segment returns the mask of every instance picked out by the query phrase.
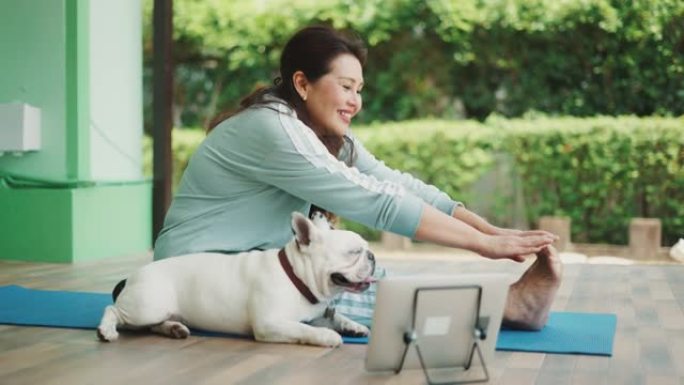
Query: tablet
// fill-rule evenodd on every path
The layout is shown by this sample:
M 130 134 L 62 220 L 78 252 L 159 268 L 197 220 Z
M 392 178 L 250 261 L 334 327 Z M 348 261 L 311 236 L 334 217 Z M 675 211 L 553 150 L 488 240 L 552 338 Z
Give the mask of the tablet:
M 473 357 L 474 342 L 478 342 L 483 361 L 490 361 L 493 357 L 509 286 L 513 281 L 512 276 L 505 274 L 459 274 L 455 275 L 419 275 L 386 277 L 378 282 L 375 307 L 365 365 L 368 371 L 397 371 L 403 369 L 418 369 L 422 367 L 415 346 L 411 346 L 406 351 L 405 335 L 412 330 L 426 368 L 465 368 Z M 477 338 L 474 331 L 477 324 L 485 334 L 485 339 Z

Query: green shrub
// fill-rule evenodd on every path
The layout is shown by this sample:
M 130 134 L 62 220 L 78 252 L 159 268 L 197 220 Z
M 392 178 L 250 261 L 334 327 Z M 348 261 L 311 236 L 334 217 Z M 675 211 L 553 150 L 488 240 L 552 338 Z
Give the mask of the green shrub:
M 378 124 L 356 129 L 355 133 L 369 150 L 379 159 L 385 162 L 389 167 L 409 173 L 425 182 L 436 186 L 455 199 L 468 203 L 475 197 L 469 196 L 469 187 L 493 164 L 495 149 L 499 143 L 494 131 L 476 122 L 454 122 L 434 120 L 424 120 L 396 123 Z M 369 229 L 349 224 L 345 221 L 344 226 L 371 239 L 377 239 L 379 235 Z
M 200 129 L 175 129 L 172 133 L 172 184 L 174 191 L 180 182 L 183 173 L 193 153 L 205 137 L 205 132 Z M 153 171 L 152 142 L 149 136 L 145 136 L 143 142 L 144 175 L 147 177 L 152 177 Z
M 634 117 L 560 118 L 534 117 L 513 120 L 493 117 L 484 122 L 428 120 L 373 125 L 355 128 L 355 133 L 369 150 L 389 166 L 407 172 L 439 188 L 468 206 L 478 202 L 481 192 L 472 186 L 496 165 L 499 155 L 504 154 L 514 162 L 511 169 L 522 188 L 527 223 L 533 227 L 543 215 L 563 215 L 572 218 L 572 240 L 580 242 L 626 244 L 629 220 L 634 217 L 654 217 L 662 219 L 664 244 L 672 245 L 684 232 L 684 118 L 638 118 Z M 178 183 L 181 174 L 194 150 L 205 135 L 201 130 L 175 130 L 174 135 L 174 185 Z M 497 188 L 491 204 L 499 211 L 490 219 L 499 224 L 516 193 Z M 379 232 L 348 221 L 343 221 L 342 226 L 358 232 L 372 241 L 379 237 Z M 149 140 L 146 140 L 146 173 L 150 174 Z
M 602 242 L 623 244 L 627 242 L 629 220 L 633 217 L 659 217 L 663 223 L 665 244 L 670 245 L 684 234 L 684 133 L 684 120 L 656 118 L 640 119 L 633 117 L 590 119 L 566 118 L 562 119 L 510 120 L 499 120 L 491 124 L 507 132 L 506 149 L 515 156 L 515 164 L 523 182 L 528 220 L 534 223 L 541 215 L 564 215 L 572 218 L 572 237 L 579 242 Z

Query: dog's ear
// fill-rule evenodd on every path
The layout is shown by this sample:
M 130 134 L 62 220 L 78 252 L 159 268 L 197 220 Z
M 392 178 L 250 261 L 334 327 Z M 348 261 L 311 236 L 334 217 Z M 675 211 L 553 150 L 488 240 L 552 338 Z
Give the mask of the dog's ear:
M 317 237 L 317 229 L 313 222 L 305 216 L 298 212 L 292 212 L 292 228 L 296 238 L 297 242 L 301 245 L 306 246 L 310 245 L 311 241 Z

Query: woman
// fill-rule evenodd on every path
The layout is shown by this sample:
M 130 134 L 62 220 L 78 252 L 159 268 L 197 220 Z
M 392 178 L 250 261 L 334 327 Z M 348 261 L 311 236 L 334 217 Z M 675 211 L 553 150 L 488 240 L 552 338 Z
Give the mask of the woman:
M 271 87 L 258 90 L 243 100 L 238 111 L 219 117 L 189 163 L 165 220 L 164 226 L 155 244 L 155 259 L 202 251 L 238 252 L 255 249 L 280 248 L 291 238 L 290 220 L 292 211 L 309 213 L 313 206 L 371 227 L 446 246 L 469 249 L 489 258 L 522 261 L 527 254 L 543 252 L 557 237 L 542 231 L 523 232 L 495 227 L 437 189 L 403 173 L 390 169 L 371 155 L 349 130 L 351 120 L 362 108 L 363 70 L 366 52 L 361 42 L 329 27 L 315 26 L 298 31 L 287 43 L 281 55 L 280 76 Z M 549 293 L 531 295 L 533 306 L 529 305 L 530 292 L 540 290 L 535 278 L 534 290 L 526 289 L 523 309 L 548 307 L 558 285 L 559 276 Z M 553 276 L 553 258 L 547 256 L 543 268 L 536 268 L 545 277 Z M 507 318 L 525 327 L 527 315 Z

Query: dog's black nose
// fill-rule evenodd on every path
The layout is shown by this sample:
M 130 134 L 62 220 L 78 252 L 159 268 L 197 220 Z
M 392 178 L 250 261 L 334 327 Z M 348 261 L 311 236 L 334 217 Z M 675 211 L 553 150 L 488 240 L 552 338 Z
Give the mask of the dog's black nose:
M 371 271 L 370 275 L 373 275 L 375 271 L 376 265 L 375 257 L 373 253 L 371 251 L 367 251 L 367 257 L 371 264 Z

